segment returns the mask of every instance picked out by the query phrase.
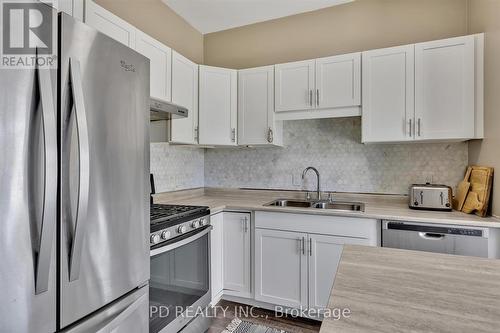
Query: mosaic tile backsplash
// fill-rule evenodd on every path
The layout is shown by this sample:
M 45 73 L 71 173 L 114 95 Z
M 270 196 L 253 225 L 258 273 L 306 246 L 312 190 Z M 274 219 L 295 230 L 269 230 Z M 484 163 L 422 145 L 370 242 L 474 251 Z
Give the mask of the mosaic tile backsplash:
M 155 178 L 155 185 L 157 193 L 186 189 L 204 187 L 204 149 L 176 146 L 172 146 L 167 143 L 150 143 L 151 167 L 151 173 L 153 173 Z
M 308 166 L 314 166 L 320 171 L 322 189 L 328 191 L 362 192 L 377 193 L 407 194 L 408 186 L 413 183 L 430 182 L 446 184 L 455 187 L 463 177 L 468 161 L 468 143 L 384 144 L 361 145 L 361 118 L 343 118 L 341 119 L 329 119 L 288 121 L 284 123 L 284 148 L 239 148 L 207 149 L 205 154 L 204 177 L 206 187 L 289 189 L 315 189 L 316 185 L 315 175 L 311 172 L 303 183 L 301 179 L 302 170 Z M 199 177 L 192 183 L 201 184 L 199 170 L 193 174 L 194 167 L 184 162 L 177 162 L 173 164 L 189 170 L 191 176 Z M 197 155 L 197 164 L 203 159 Z M 185 157 L 181 153 L 172 156 Z M 184 180 L 184 185 L 188 185 L 190 181 Z

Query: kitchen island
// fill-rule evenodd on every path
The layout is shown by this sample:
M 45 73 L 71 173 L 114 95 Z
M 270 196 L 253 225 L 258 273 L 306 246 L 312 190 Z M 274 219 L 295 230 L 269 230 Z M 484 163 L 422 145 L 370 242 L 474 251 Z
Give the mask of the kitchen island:
M 329 309 L 348 309 L 349 315 L 338 319 L 328 318 L 323 321 L 320 333 L 340 332 L 344 333 L 355 332 L 454 332 L 500 332 L 500 260 L 495 260 L 381 248 L 348 245 L 344 248 L 328 306 Z

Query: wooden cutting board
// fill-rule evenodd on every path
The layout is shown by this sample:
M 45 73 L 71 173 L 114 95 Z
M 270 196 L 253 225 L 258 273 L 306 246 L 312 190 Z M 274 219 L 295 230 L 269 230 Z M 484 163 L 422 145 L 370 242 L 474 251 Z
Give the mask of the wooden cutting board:
M 475 212 L 475 214 L 482 217 L 486 216 L 488 209 L 492 186 L 494 169 L 489 167 L 472 166 L 472 170 L 469 179 L 470 185 L 468 193 L 461 211 L 467 213 L 471 213 Z
M 469 181 L 470 176 L 472 171 L 472 167 L 468 167 L 466 174 L 463 181 L 460 182 L 457 188 L 457 193 L 454 199 L 453 200 L 453 209 L 460 211 L 461 211 L 463 207 L 467 197 L 471 184 Z

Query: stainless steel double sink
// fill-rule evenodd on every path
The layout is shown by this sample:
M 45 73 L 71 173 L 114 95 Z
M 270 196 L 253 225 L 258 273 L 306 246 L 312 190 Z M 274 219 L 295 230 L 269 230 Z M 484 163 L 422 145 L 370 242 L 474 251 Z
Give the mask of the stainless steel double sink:
M 306 208 L 328 210 L 342 211 L 351 212 L 364 212 L 365 208 L 364 203 L 354 202 L 325 201 L 324 200 L 316 201 L 303 200 L 291 199 L 278 199 L 264 205 L 265 206 L 283 207 Z

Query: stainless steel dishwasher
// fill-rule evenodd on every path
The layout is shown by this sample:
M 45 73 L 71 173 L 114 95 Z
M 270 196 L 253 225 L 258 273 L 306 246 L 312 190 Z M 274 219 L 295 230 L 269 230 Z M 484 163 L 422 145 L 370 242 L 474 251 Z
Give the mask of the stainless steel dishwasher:
M 455 225 L 444 225 L 394 221 L 383 221 L 382 226 L 382 246 L 386 247 L 440 253 L 481 257 L 488 258 L 488 254 L 489 232 L 488 228 L 459 226 Z

